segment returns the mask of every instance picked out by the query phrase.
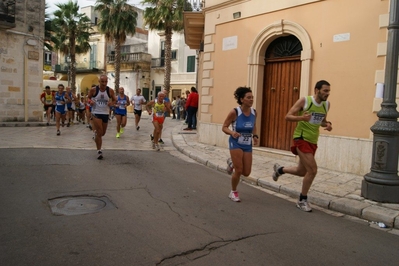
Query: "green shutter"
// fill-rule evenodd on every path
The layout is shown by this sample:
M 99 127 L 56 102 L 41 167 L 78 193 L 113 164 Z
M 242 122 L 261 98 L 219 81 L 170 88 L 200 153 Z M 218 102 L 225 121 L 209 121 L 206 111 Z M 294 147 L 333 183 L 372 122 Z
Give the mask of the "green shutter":
M 195 72 L 195 56 L 188 56 L 187 59 L 187 72 Z

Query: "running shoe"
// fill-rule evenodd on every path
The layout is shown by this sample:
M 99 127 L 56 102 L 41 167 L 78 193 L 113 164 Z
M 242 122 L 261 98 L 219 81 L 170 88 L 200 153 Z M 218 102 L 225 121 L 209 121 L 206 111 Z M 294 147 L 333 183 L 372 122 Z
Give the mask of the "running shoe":
M 238 194 L 238 191 L 231 191 L 229 195 L 229 197 L 232 201 L 236 202 L 240 202 L 241 201 Z
M 155 140 L 154 139 L 154 137 L 151 133 L 150 135 L 151 141 Z
M 101 150 L 100 149 L 97 153 L 98 157 L 97 155 L 97 159 L 101 160 L 102 158 L 103 160 L 103 154 Z
M 233 165 L 232 160 L 233 159 L 229 158 L 227 160 L 227 166 L 226 170 L 229 175 L 232 174 L 234 168 Z
M 124 128 L 122 127 L 120 127 L 120 134 L 123 134 L 124 132 Z
M 159 151 L 160 151 L 160 147 L 159 144 L 155 144 L 156 150 Z
M 116 136 L 116 138 L 120 138 L 120 133 L 117 133 Z
M 164 141 L 161 139 L 158 140 L 158 141 L 160 144 L 164 144 Z
M 68 127 L 70 127 L 70 123 L 68 121 L 67 126 Z
M 296 205 L 300 210 L 307 212 L 311 212 L 312 210 L 312 209 L 307 201 L 308 200 L 300 200 L 302 201 L 298 201 Z
M 140 126 L 138 126 L 137 125 L 136 130 L 139 130 L 140 128 Z
M 156 147 L 154 142 L 152 142 L 152 149 L 155 149 Z
M 272 176 L 274 181 L 277 181 L 280 175 L 281 177 L 281 175 L 278 171 L 279 167 L 280 168 L 282 167 L 277 163 L 275 163 L 273 167 L 273 169 L 274 171 Z
M 62 121 L 62 127 L 66 126 L 65 125 L 64 121 L 63 123 Z
M 57 130 L 57 135 L 60 135 L 60 130 Z

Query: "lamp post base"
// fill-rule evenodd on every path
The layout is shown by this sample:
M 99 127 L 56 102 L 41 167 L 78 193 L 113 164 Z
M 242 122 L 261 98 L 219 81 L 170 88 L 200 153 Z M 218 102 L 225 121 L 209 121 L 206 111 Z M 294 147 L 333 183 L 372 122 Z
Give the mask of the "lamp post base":
M 371 183 L 365 180 L 362 181 L 361 192 L 361 196 L 368 199 L 379 202 L 384 203 L 399 203 L 399 186 L 385 185 Z

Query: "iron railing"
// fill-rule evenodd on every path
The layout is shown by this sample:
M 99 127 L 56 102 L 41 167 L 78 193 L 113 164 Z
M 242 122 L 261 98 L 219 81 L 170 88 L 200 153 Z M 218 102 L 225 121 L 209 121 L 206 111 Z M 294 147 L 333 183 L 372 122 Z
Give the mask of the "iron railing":
M 121 62 L 124 63 L 143 62 L 151 62 L 151 54 L 139 52 L 140 53 L 123 53 L 121 56 Z M 115 60 L 115 54 L 111 54 L 107 55 L 107 63 L 113 63 Z

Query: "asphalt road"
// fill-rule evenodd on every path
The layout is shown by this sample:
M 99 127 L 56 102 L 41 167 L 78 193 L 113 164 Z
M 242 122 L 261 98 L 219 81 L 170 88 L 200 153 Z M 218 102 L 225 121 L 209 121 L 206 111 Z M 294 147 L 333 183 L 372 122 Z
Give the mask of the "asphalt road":
M 364 222 L 331 215 L 319 210 L 307 214 L 298 210 L 292 202 L 276 197 L 256 188 L 243 184 L 238 185 L 242 203 L 234 203 L 228 199 L 230 180 L 227 175 L 202 166 L 173 151 L 125 151 L 105 150 L 105 160 L 96 160 L 93 151 L 58 149 L 1 149 L 0 157 L 0 264 L 5 266 L 28 265 L 250 265 L 399 265 L 399 237 L 371 227 Z M 53 215 L 48 200 L 65 196 L 80 196 L 107 197 L 116 208 L 105 208 L 95 213 L 80 215 Z

